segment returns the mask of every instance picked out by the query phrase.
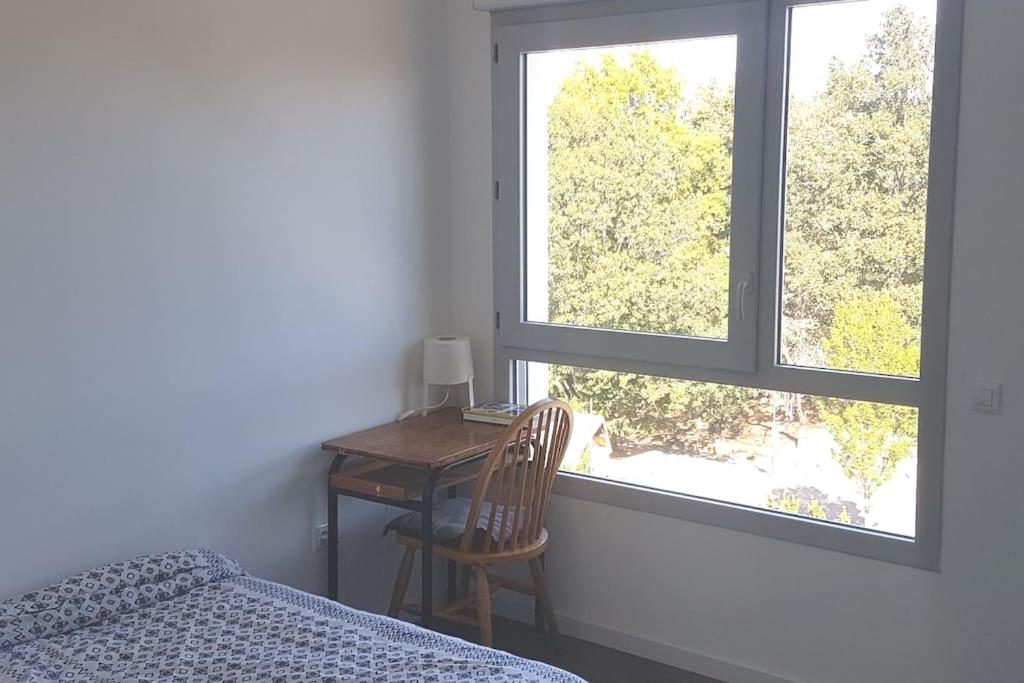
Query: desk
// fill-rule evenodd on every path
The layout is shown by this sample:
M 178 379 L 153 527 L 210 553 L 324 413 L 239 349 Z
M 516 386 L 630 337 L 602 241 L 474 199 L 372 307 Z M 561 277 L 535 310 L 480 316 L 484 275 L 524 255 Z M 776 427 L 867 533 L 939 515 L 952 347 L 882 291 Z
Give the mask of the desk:
M 432 511 L 435 491 L 439 488 L 447 489 L 449 497 L 454 497 L 456 485 L 476 478 L 484 459 L 505 430 L 505 426 L 475 422 L 463 422 L 460 408 L 445 408 L 422 417 L 418 416 L 333 439 L 322 444 L 322 450 L 336 454 L 330 469 L 328 485 L 328 595 L 333 601 L 338 599 L 337 559 L 338 519 L 338 496 L 346 496 L 383 503 L 420 513 L 422 518 L 422 625 L 430 628 L 433 618 Z M 448 579 L 449 599 L 453 598 L 455 578 L 453 566 L 449 562 Z M 361 456 L 364 460 L 354 467 L 341 468 L 348 456 Z

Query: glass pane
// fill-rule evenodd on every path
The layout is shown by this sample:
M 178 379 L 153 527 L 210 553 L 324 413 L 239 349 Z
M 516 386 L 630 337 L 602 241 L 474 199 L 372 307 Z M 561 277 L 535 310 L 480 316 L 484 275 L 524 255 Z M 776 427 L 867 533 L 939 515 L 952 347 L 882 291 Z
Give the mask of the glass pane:
M 784 364 L 901 376 L 918 377 L 934 43 L 936 0 L 864 0 L 853 2 L 796 7 L 791 10 L 791 32 L 783 247 L 784 251 L 780 359 Z
M 579 474 L 806 517 L 908 537 L 915 535 L 917 444 L 917 408 L 836 399 L 626 373 L 520 361 L 526 384 L 524 396 L 530 403 L 550 395 L 568 400 L 575 410 L 574 433 L 561 470 Z
M 575 326 L 719 338 L 727 337 L 729 259 L 736 36 L 533 53 L 526 56 L 526 320 Z

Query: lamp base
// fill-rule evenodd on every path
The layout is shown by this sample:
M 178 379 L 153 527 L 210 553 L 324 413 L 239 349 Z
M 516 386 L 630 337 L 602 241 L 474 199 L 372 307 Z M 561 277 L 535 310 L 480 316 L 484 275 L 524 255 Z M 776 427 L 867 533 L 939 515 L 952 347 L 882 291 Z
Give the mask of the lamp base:
M 423 387 L 423 397 L 422 402 L 424 407 L 420 409 L 421 416 L 426 416 L 427 413 L 434 408 L 440 406 L 429 407 L 429 395 L 430 387 L 435 386 L 424 382 Z M 475 404 L 474 387 L 474 381 L 472 377 L 466 383 L 468 386 L 468 404 L 471 408 Z M 457 385 L 445 385 L 448 386 L 459 386 Z

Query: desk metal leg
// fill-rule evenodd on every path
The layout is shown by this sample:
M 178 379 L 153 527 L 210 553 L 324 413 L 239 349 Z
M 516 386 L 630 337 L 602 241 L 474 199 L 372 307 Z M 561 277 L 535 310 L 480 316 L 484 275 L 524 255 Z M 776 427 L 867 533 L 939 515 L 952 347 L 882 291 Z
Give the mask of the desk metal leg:
M 534 615 L 534 621 L 535 631 L 539 633 L 543 632 L 545 628 L 544 614 L 541 606 L 539 597 L 535 596 Z M 545 557 L 545 553 L 542 553 L 539 557 L 542 568 L 546 570 Z
M 429 474 L 422 496 L 423 509 L 421 515 L 422 522 L 421 595 L 422 625 L 426 628 L 431 628 L 433 620 L 433 556 L 432 551 L 433 541 L 432 518 L 434 493 L 440 470 L 434 470 Z
M 447 599 L 448 603 L 454 602 L 458 597 L 456 588 L 457 580 L 456 572 L 457 568 L 455 562 L 449 560 L 447 563 Z M 454 499 L 456 496 L 456 486 L 449 486 L 447 489 L 448 499 Z
M 332 460 L 328 476 L 328 587 L 328 599 L 338 601 L 338 517 L 339 493 L 330 484 L 332 475 L 340 470 L 347 457 L 345 453 L 338 453 Z
M 334 490 L 329 488 L 328 493 L 328 596 L 330 600 L 338 601 L 338 501 L 339 494 Z

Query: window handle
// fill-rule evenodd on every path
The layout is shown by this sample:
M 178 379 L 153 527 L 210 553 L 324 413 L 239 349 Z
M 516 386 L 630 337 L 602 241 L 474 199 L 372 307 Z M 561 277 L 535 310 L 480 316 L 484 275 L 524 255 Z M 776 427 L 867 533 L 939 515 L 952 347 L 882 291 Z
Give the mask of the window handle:
M 752 290 L 751 280 L 753 276 L 749 273 L 744 273 L 741 278 L 737 281 L 735 288 L 735 298 L 737 303 L 738 317 L 740 321 L 744 321 L 746 317 L 745 304 L 746 297 Z

